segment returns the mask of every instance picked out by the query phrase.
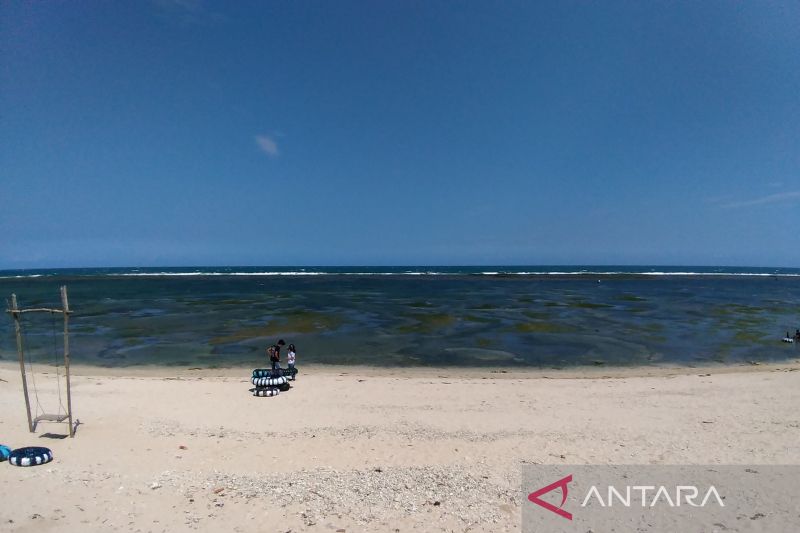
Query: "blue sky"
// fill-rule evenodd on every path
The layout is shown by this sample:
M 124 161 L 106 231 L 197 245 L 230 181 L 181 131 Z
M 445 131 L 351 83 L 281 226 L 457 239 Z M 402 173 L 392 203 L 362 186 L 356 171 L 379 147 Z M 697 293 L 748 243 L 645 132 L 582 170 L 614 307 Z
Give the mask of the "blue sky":
M 800 249 L 800 4 L 764 2 L 218 2 L 160 0 L 149 2 L 2 2 L 0 17 L 0 268 L 75 266 L 485 264 L 690 264 L 799 266 Z

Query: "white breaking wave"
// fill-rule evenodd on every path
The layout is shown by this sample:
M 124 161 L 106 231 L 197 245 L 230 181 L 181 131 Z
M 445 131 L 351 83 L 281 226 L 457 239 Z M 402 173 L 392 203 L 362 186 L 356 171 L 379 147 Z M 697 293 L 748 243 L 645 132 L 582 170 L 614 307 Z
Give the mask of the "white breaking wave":
M 136 277 L 158 277 L 203 276 L 448 276 L 586 276 L 693 276 L 734 276 L 757 277 L 800 277 L 800 273 L 766 273 L 744 272 L 701 272 L 633 271 L 629 272 L 619 271 L 582 271 L 531 271 L 513 272 L 495 271 L 473 272 L 406 271 L 402 272 L 338 272 L 320 271 L 316 272 L 298 271 L 231 272 L 155 272 L 113 273 L 103 274 L 107 276 Z
M 103 274 L 107 276 L 138 277 L 148 277 L 159 276 L 174 277 L 187 276 L 313 276 L 327 274 L 324 272 L 235 272 L 209 272 L 196 271 L 192 272 L 147 272 L 125 273 L 113 273 Z
M 341 276 L 606 276 L 610 276 L 695 277 L 800 277 L 800 273 L 760 272 L 728 272 L 724 271 L 710 272 L 686 271 L 605 271 L 588 270 L 532 271 L 482 271 L 478 272 L 462 271 L 416 271 L 410 270 L 399 272 L 379 271 L 371 272 L 361 271 L 343 272 L 298 270 L 294 271 L 235 271 L 231 272 L 192 270 L 172 272 L 166 271 L 143 272 L 136 270 L 127 272 L 81 273 L 57 272 L 0 276 L 0 279 L 23 279 L 56 276 L 117 277 L 259 277 Z

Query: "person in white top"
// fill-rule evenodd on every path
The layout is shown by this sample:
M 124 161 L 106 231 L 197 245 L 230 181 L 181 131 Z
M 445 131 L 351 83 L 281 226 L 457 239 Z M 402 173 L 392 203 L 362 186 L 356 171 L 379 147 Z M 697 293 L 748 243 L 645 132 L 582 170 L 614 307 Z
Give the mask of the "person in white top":
M 295 372 L 296 352 L 294 344 L 289 344 L 288 348 L 287 359 L 287 364 L 292 380 L 294 380 Z

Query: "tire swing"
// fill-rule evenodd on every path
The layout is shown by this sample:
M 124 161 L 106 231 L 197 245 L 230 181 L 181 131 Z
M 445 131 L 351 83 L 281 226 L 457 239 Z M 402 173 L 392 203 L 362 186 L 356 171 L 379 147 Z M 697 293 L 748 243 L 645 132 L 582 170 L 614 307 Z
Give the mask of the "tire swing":
M 53 460 L 53 455 L 50 449 L 42 447 L 25 447 L 14 450 L 10 453 L 8 461 L 12 465 L 25 467 L 45 464 Z

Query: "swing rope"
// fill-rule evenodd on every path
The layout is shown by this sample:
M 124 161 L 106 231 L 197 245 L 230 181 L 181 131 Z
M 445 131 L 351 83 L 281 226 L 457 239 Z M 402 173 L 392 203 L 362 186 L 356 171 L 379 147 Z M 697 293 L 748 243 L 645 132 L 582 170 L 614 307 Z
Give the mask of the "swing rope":
M 38 391 L 35 379 L 35 374 L 32 363 L 32 359 L 29 355 L 27 358 L 28 366 L 28 370 L 31 376 L 32 387 L 36 401 L 36 410 L 34 414 L 38 416 L 39 413 L 44 414 L 38 395 Z M 21 337 L 21 341 L 23 348 L 23 353 L 27 353 L 27 328 L 24 324 L 24 319 L 23 315 L 20 315 L 20 325 L 22 334 Z
M 63 404 L 61 386 L 61 381 L 60 368 L 58 356 L 58 349 L 56 337 L 56 326 L 55 313 L 51 311 L 52 325 L 51 336 L 53 340 L 53 360 L 56 371 L 58 400 L 59 404 L 58 411 L 58 415 L 66 414 L 66 409 Z M 36 384 L 35 373 L 33 367 L 32 358 L 28 355 L 28 367 L 31 378 L 32 387 L 34 392 L 34 396 L 36 400 L 36 408 L 35 415 L 37 416 L 46 414 L 41 404 L 38 394 L 38 389 Z M 27 338 L 26 334 L 27 328 L 23 326 L 23 318 L 20 314 L 20 324 L 22 332 L 21 339 L 23 347 L 23 353 L 26 353 Z

